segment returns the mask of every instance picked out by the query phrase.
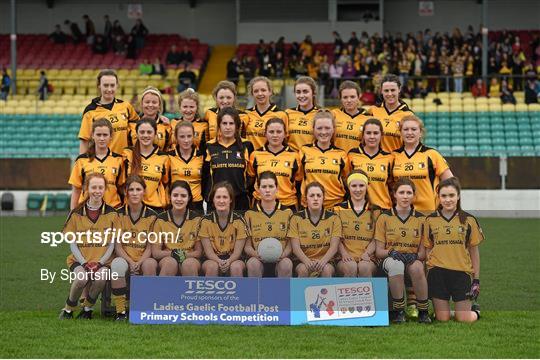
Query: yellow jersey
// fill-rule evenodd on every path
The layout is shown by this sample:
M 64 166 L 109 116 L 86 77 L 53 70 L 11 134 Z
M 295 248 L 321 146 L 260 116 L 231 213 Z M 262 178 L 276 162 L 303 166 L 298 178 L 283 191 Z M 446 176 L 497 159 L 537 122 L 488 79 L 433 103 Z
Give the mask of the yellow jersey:
M 370 156 L 365 153 L 363 147 L 361 146 L 350 150 L 348 154 L 349 167 L 351 171 L 359 169 L 365 172 L 368 176 L 369 181 L 368 188 L 368 195 L 371 203 L 385 209 L 390 209 L 392 206 L 392 199 L 390 193 L 390 184 L 392 180 L 392 173 L 393 155 L 380 149 L 374 156 Z
M 311 110 L 304 112 L 297 107 L 288 109 L 285 111 L 288 117 L 288 134 L 289 132 L 288 144 L 294 151 L 299 151 L 303 145 L 310 144 L 314 141 L 313 132 L 313 119 L 315 115 L 319 110 L 317 107 L 313 107 Z
M 271 104 L 269 108 L 265 112 L 261 113 L 257 110 L 256 106 L 245 111 L 246 115 L 243 119 L 247 122 L 244 123 L 245 135 L 246 139 L 252 143 L 255 149 L 261 148 L 266 142 L 265 130 L 266 122 L 272 118 L 279 118 L 283 120 L 285 124 L 285 130 L 287 130 L 288 124 L 288 117 L 286 113 L 278 108 L 275 104 Z
M 367 114 L 372 116 L 380 120 L 383 126 L 383 137 L 381 142 L 381 146 L 384 151 L 389 152 L 399 148 L 403 145 L 401 134 L 399 129 L 401 120 L 406 116 L 415 114 L 409 109 L 407 104 L 401 101 L 400 104 L 394 111 L 388 111 L 384 104 L 379 106 L 373 106 L 367 110 Z
M 171 184 L 178 180 L 184 180 L 189 184 L 192 194 L 194 202 L 198 202 L 203 200 L 202 191 L 202 171 L 204 160 L 204 154 L 198 148 L 193 148 L 190 158 L 186 160 L 182 158 L 177 147 L 168 153 L 170 165 L 169 169 L 170 169 L 169 179 Z
M 259 243 L 265 238 L 277 238 L 281 243 L 284 250 L 287 244 L 287 233 L 289 226 L 289 222 L 293 212 L 289 209 L 284 207 L 278 201 L 274 210 L 269 214 L 265 213 L 259 202 L 257 202 L 254 208 L 247 211 L 244 216 L 254 250 L 257 250 Z
M 140 260 L 144 252 L 149 245 L 147 239 L 147 234 L 152 230 L 152 226 L 156 218 L 157 214 L 156 212 L 144 205 L 138 218 L 134 219 L 132 218 L 127 204 L 118 209 L 118 217 L 115 226 L 116 229 L 121 229 L 123 233 L 129 232 L 131 235 L 127 241 L 121 243 L 123 249 L 132 260 L 136 262 Z
M 334 115 L 336 120 L 335 139 L 335 145 L 348 153 L 351 149 L 359 147 L 361 140 L 361 134 L 365 121 L 369 118 L 364 109 L 358 109 L 356 113 L 353 115 L 348 114 L 344 109 L 333 109 L 332 112 Z
M 171 210 L 165 211 L 158 215 L 153 225 L 153 231 L 161 236 L 159 240 L 162 248 L 170 250 L 179 249 L 189 252 L 193 250 L 196 243 L 199 239 L 198 237 L 200 228 L 201 216 L 196 212 L 187 208 L 184 217 L 180 223 L 175 223 Z
M 395 250 L 402 253 L 418 253 L 419 247 L 424 237 L 424 223 L 425 219 L 424 215 L 412 209 L 406 219 L 401 219 L 397 214 L 395 208 L 382 211 L 376 222 L 374 237 L 376 241 L 383 243 L 386 250 Z
M 242 216 L 235 212 L 230 212 L 229 219 L 227 226 L 223 229 L 220 227 L 217 213 L 214 211 L 202 217 L 199 235 L 199 239 L 209 238 L 213 249 L 217 256 L 223 256 L 230 255 L 233 253 L 236 241 L 248 239 L 248 230 L 245 222 Z

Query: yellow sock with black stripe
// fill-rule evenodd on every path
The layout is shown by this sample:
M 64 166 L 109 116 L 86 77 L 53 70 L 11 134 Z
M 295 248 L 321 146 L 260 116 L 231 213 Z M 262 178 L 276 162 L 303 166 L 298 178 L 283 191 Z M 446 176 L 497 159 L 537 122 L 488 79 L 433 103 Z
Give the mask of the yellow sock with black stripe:
M 429 304 L 427 299 L 423 300 L 417 300 L 417 307 L 419 311 L 426 311 L 427 313 L 429 306 Z
M 396 310 L 404 310 L 405 306 L 405 301 L 403 297 L 399 299 L 394 299 L 393 297 L 392 301 L 393 309 Z
M 72 312 L 78 309 L 78 301 L 71 301 L 68 296 L 68 298 L 66 301 L 66 303 L 64 309 L 70 312 Z
M 86 311 L 91 310 L 95 304 L 96 300 L 97 299 L 93 299 L 89 297 L 91 296 L 87 296 L 84 301 L 82 305 Z
M 126 293 L 127 293 L 127 289 L 128 288 L 125 287 L 117 289 L 112 288 L 112 297 L 115 303 L 116 311 L 118 313 L 125 313 L 126 311 L 127 298 Z

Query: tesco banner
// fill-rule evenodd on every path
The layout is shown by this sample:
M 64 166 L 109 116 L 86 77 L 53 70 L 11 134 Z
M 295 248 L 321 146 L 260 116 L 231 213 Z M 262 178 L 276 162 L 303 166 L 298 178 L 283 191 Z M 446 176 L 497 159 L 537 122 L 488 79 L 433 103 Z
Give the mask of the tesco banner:
M 131 278 L 130 322 L 136 324 L 180 324 L 184 323 L 201 324 L 274 325 L 299 325 L 303 324 L 355 326 L 383 326 L 388 324 L 387 282 L 385 278 L 328 278 L 312 279 L 254 278 L 231 278 L 173 277 L 146 277 L 139 276 Z

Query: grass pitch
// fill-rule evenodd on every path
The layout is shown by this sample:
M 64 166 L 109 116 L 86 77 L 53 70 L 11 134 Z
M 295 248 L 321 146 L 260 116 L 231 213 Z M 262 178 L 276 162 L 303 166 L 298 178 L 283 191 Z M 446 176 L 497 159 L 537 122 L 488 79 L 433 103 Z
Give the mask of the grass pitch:
M 469 358 L 503 357 L 522 358 L 540 357 L 540 283 L 539 276 L 540 224 L 538 220 L 494 219 L 480 219 L 487 239 L 481 246 L 481 294 L 479 300 L 482 307 L 482 319 L 475 324 L 437 323 L 427 326 L 414 323 L 380 328 L 351 328 L 306 326 L 300 327 L 266 327 L 173 325 L 167 326 L 137 326 L 100 319 L 99 315 L 92 321 L 60 321 L 56 319 L 67 295 L 69 283 L 57 280 L 51 284 L 40 281 L 40 269 L 44 268 L 58 272 L 65 267 L 65 259 L 69 251 L 66 245 L 54 248 L 40 244 L 40 232 L 45 231 L 58 231 L 64 222 L 64 217 L 28 218 L 5 218 L 0 218 L 1 234 L 0 251 L 0 357 L 30 357 L 59 358 L 66 357 L 119 358 L 142 357 L 150 358 L 175 357 L 236 358 L 240 357 L 289 358 L 358 358 L 362 357 Z

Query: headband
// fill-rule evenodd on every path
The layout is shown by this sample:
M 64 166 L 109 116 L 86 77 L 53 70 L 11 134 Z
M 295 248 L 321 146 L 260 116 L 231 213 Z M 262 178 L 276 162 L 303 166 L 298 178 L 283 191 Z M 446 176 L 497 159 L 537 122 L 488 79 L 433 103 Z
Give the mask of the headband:
M 347 179 L 347 186 L 349 187 L 352 181 L 357 180 L 359 180 L 363 182 L 364 182 L 367 186 L 369 182 L 367 176 L 361 173 L 352 173 Z

